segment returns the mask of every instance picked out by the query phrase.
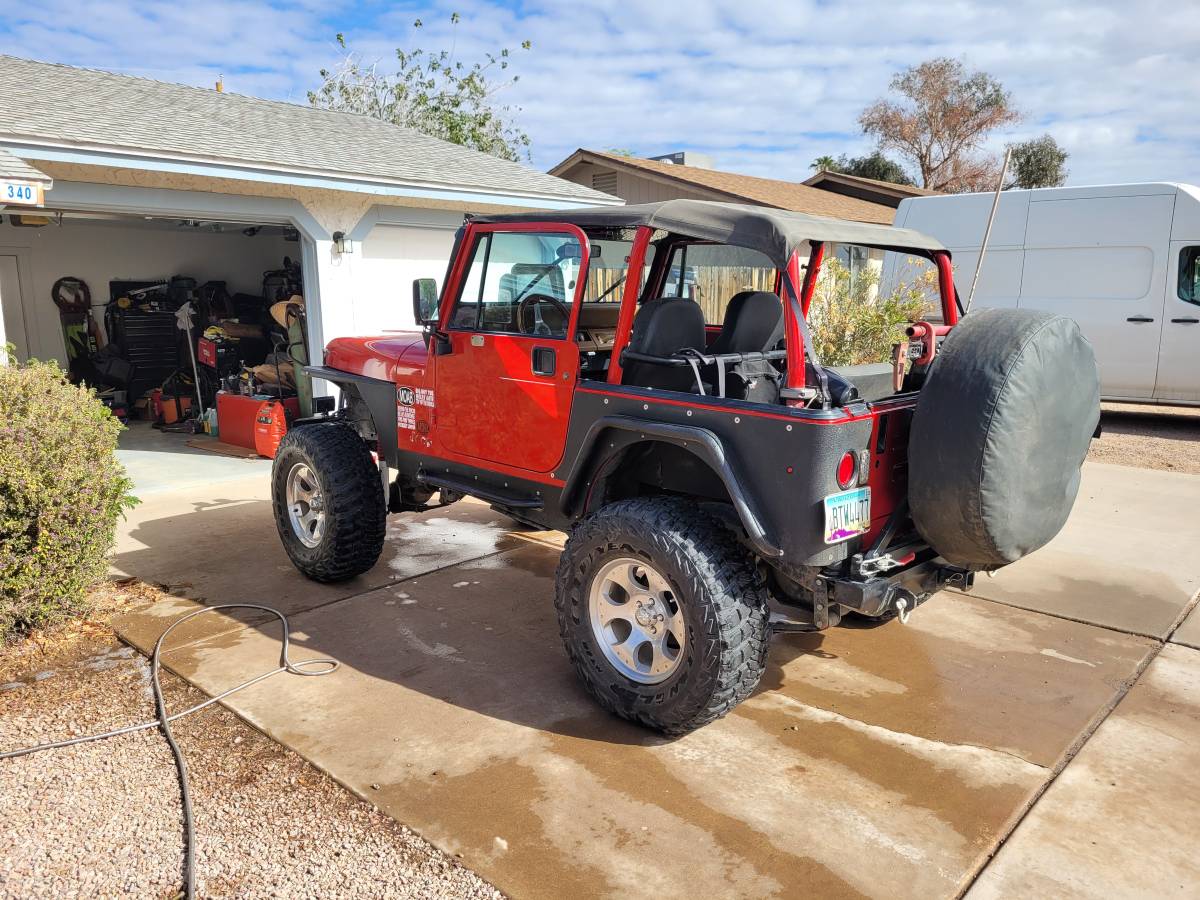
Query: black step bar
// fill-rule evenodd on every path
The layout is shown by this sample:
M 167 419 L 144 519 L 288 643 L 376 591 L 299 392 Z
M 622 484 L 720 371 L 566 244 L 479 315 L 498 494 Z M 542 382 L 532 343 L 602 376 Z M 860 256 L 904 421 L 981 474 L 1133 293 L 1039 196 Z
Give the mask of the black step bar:
M 476 480 L 449 474 L 435 474 L 419 470 L 416 476 L 417 480 L 427 485 L 477 497 L 490 503 L 517 509 L 542 509 L 544 505 L 543 498 L 510 492 Z

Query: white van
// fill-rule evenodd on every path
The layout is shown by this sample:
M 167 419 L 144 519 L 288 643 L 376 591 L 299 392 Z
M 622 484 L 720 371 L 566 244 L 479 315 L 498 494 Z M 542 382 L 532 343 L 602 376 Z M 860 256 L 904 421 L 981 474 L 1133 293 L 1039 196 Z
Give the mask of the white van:
M 1010 191 L 1003 192 L 972 305 L 1042 309 L 1073 317 L 1093 344 L 1100 369 L 1102 395 L 1107 399 L 1200 404 L 1200 187 L 1170 183 L 1140 184 Z M 990 193 L 921 197 L 901 201 L 894 223 L 935 236 L 952 251 L 958 289 L 964 303 L 976 268 L 980 247 L 994 195 Z M 888 253 L 882 275 L 885 286 L 905 279 L 905 259 Z

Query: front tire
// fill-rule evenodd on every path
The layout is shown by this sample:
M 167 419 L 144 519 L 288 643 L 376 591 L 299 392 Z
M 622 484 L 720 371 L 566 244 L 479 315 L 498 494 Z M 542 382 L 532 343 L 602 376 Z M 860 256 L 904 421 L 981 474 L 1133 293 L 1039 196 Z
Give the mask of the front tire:
M 380 476 L 367 445 L 352 428 L 337 422 L 301 426 L 287 433 L 279 447 L 272 470 L 273 507 L 279 535 L 289 558 L 299 571 L 314 581 L 329 583 L 348 580 L 374 567 L 382 551 L 386 527 L 386 512 Z
M 725 715 L 754 691 L 765 669 L 769 640 L 767 591 L 752 559 L 725 527 L 691 503 L 674 498 L 648 497 L 620 501 L 605 507 L 582 522 L 571 535 L 562 554 L 556 578 L 556 603 L 560 632 L 571 661 L 590 694 L 604 709 L 669 735 L 682 735 Z

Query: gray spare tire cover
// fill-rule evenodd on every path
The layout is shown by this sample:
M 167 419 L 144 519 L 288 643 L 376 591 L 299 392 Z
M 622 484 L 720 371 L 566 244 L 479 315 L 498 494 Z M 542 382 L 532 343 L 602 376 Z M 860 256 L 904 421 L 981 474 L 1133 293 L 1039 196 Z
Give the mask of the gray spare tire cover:
M 1080 469 L 1099 418 L 1099 378 L 1092 348 L 1073 320 L 1034 310 L 984 309 L 971 312 L 946 337 L 920 393 L 911 428 L 909 444 L 909 498 L 913 521 L 921 536 L 949 563 L 976 569 L 993 569 L 1012 562 L 1043 546 L 1060 531 L 1071 510 L 1079 487 Z

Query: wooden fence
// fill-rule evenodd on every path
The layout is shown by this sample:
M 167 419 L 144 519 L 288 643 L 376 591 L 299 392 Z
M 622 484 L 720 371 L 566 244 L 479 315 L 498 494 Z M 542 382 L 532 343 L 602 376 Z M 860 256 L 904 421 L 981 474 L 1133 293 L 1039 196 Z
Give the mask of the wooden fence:
M 726 305 L 735 294 L 742 291 L 763 291 L 774 292 L 776 274 L 774 268 L 750 267 L 705 266 L 689 269 L 684 292 L 700 305 L 705 315 L 705 321 L 711 324 L 722 324 Z M 614 269 L 591 269 L 588 274 L 588 288 L 586 294 L 587 298 L 596 298 L 612 287 L 624 274 L 624 270 Z M 604 299 L 619 303 L 623 288 L 616 288 Z M 677 286 L 668 284 L 668 292 L 673 293 Z

